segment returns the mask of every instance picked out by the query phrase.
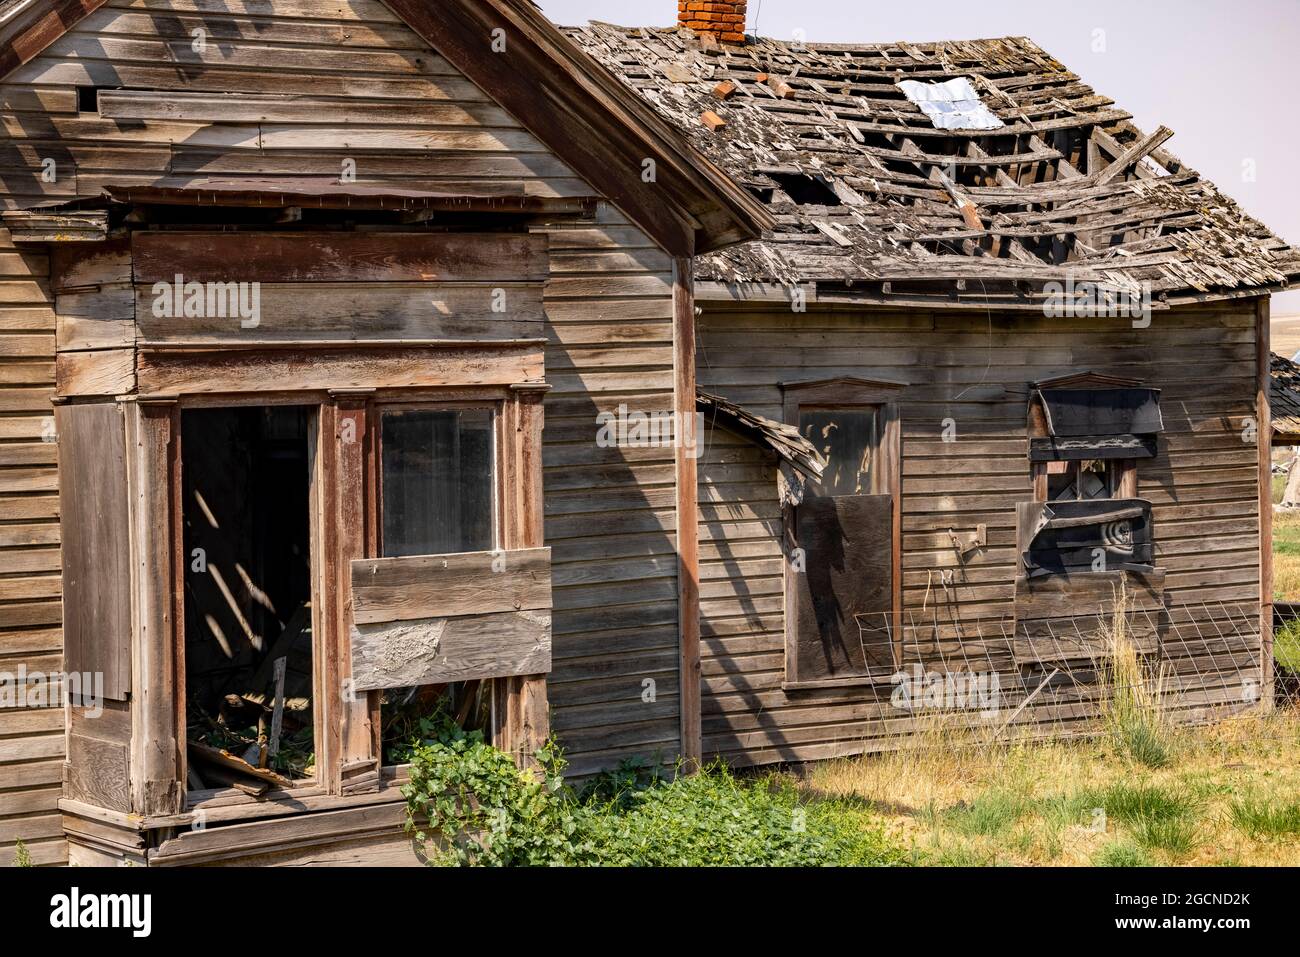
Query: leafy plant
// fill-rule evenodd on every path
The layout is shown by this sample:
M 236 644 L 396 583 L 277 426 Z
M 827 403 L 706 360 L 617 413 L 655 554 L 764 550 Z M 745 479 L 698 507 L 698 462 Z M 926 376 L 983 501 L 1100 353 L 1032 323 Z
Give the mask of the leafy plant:
M 409 747 L 410 779 L 402 789 L 408 805 L 408 828 L 418 842 L 430 847 L 430 863 L 499 866 L 581 865 L 638 866 L 780 866 L 903 864 L 904 854 L 886 842 L 878 826 L 859 811 L 835 801 L 801 802 L 797 788 L 786 778 L 739 779 L 719 763 L 694 774 L 669 777 L 648 762 L 632 761 L 589 782 L 579 797 L 564 780 L 565 761 L 553 741 L 538 751 L 536 772 L 520 770 L 509 756 L 488 744 L 480 732 L 462 730 L 443 713 L 422 722 L 420 740 Z
M 29 851 L 22 839 L 17 839 L 15 847 L 14 867 L 29 868 L 35 866 Z

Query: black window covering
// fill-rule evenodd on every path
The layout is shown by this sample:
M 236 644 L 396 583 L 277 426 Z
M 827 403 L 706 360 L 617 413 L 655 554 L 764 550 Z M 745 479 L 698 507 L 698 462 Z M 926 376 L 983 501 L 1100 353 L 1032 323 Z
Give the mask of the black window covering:
M 1026 575 L 1033 577 L 1050 574 L 1149 568 L 1153 560 L 1151 504 L 1138 498 L 1025 504 L 1021 509 L 1020 532 Z M 1104 555 L 1104 566 L 1100 569 L 1096 568 L 1099 548 Z
M 892 536 L 893 496 L 883 495 L 809 495 L 796 511 L 798 544 L 804 551 L 805 571 L 797 576 L 795 603 L 797 646 L 796 675 L 800 682 L 893 672 L 895 666 L 890 633 L 893 586 Z
M 1039 389 L 1035 396 L 1042 406 L 1049 436 L 1030 440 L 1030 457 L 1032 461 L 1146 458 L 1156 456 L 1158 434 L 1164 429 L 1159 403 L 1159 390 L 1148 388 L 1063 389 Z

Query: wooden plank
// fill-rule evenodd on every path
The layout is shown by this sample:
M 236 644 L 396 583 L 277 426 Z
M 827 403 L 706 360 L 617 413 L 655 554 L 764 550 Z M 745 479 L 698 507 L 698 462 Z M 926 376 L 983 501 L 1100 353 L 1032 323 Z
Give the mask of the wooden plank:
M 1266 710 L 1273 708 L 1275 691 L 1274 673 L 1272 495 L 1272 421 L 1270 401 L 1271 375 L 1270 318 L 1270 297 L 1261 297 L 1255 301 L 1257 371 L 1256 376 L 1256 439 L 1258 458 L 1258 499 L 1259 537 L 1258 556 L 1260 609 L 1259 613 L 1262 704 Z
M 56 358 L 56 384 L 58 395 L 65 397 L 82 397 L 126 395 L 135 391 L 135 357 L 132 349 L 109 349 L 91 351 L 59 353 Z
M 352 631 L 353 686 L 359 691 L 507 676 L 543 674 L 551 670 L 551 614 L 540 611 L 516 611 L 461 617 L 356 625 Z
M 201 316 L 178 314 L 169 287 L 157 294 L 150 285 L 136 286 L 133 311 L 141 339 L 148 342 L 231 343 L 302 340 L 331 341 L 394 339 L 417 340 L 498 340 L 542 337 L 545 314 L 542 284 L 503 282 L 499 284 L 347 283 L 265 283 L 245 290 L 243 300 L 214 296 L 212 310 L 205 305 Z M 218 298 L 224 298 L 224 308 L 216 309 Z M 245 322 L 240 311 L 252 317 Z
M 51 286 L 56 295 L 73 290 L 118 283 L 130 283 L 132 279 L 130 241 L 125 238 L 114 238 L 101 243 L 73 244 L 55 244 L 51 249 Z
M 138 379 L 141 394 L 210 393 L 253 391 L 281 392 L 338 389 L 509 384 L 541 379 L 543 367 L 541 348 L 538 343 L 513 341 L 491 344 L 399 345 L 388 342 L 374 347 L 333 345 L 314 349 L 297 347 L 235 352 L 206 349 L 139 352 Z
M 129 577 L 134 593 L 135 669 L 137 685 L 133 693 L 133 730 L 131 760 L 132 810 L 143 815 L 176 813 L 180 808 L 183 791 L 183 773 L 178 735 L 178 715 L 184 712 L 184 685 L 176 683 L 176 650 L 182 634 L 177 617 L 175 556 L 172 547 L 179 509 L 179 482 L 175 481 L 180 456 L 179 411 L 173 402 L 134 403 L 126 406 L 129 480 L 132 549 L 138 563 Z
M 99 807 L 126 812 L 131 810 L 129 782 L 130 782 L 129 749 L 125 743 L 108 741 L 82 734 L 71 734 L 69 738 L 68 769 L 64 793 L 68 798 Z
M 130 246 L 136 283 L 174 282 L 179 273 L 186 282 L 456 282 L 506 280 L 540 282 L 547 278 L 547 240 L 544 234 L 498 233 L 382 233 L 378 232 L 213 234 L 134 232 Z
M 357 624 L 399 621 L 551 608 L 550 548 L 533 548 L 507 551 L 365 559 L 351 561 L 354 620 Z
M 128 500 L 124 419 L 120 408 L 112 403 L 57 406 L 55 410 L 61 480 L 59 506 L 63 521 L 62 571 L 66 670 L 104 674 L 104 697 L 123 701 L 131 689 L 131 615 Z
M 54 0 L 54 2 L 42 4 L 33 3 L 11 13 L 6 23 L 0 26 L 0 78 L 4 77 L 19 66 L 30 61 L 79 21 L 102 5 L 105 0 Z
M 705 436 L 697 435 L 696 396 L 696 346 L 693 259 L 680 258 L 673 261 L 673 406 L 681 436 L 674 449 L 677 574 L 680 703 L 679 708 L 680 752 L 688 767 L 698 767 L 702 761 L 700 678 L 700 618 L 698 490 L 698 454 Z
M 332 790 L 344 791 L 355 786 L 370 791 L 378 786 L 378 770 L 381 762 L 380 741 L 375 724 L 379 717 L 377 696 L 358 693 L 370 689 L 358 688 L 354 674 L 355 642 L 349 640 L 353 599 L 350 562 L 374 553 L 374 543 L 367 529 L 375 527 L 371 516 L 376 496 L 369 493 L 369 480 L 378 443 L 377 424 L 368 393 L 336 393 L 333 398 L 335 432 L 321 436 L 326 455 L 332 457 L 333 496 L 327 519 L 333 523 L 333 549 L 324 553 L 324 577 L 332 591 L 334 617 L 327 644 L 331 670 L 337 670 L 343 692 L 337 704 L 338 763 L 329 765 L 326 774 Z

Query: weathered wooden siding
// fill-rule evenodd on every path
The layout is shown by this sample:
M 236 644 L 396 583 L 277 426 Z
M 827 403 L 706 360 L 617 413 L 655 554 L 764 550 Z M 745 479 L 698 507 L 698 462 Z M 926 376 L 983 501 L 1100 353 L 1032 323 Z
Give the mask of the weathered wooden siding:
M 782 418 L 780 382 L 851 375 L 909 382 L 899 398 L 903 428 L 903 566 L 905 615 L 937 616 L 945 636 L 957 625 L 1011 613 L 1016 569 L 1016 503 L 1033 499 L 1026 436 L 1027 382 L 1079 369 L 1136 377 L 1161 390 L 1165 425 L 1157 458 L 1138 463 L 1139 496 L 1153 502 L 1157 565 L 1166 569 L 1167 603 L 1258 602 L 1256 447 L 1242 433 L 1255 411 L 1253 302 L 1156 313 L 1149 329 L 1134 329 L 1124 320 L 1046 319 L 1034 314 L 895 312 L 810 307 L 803 315 L 778 307 L 706 304 L 700 327 L 700 386 L 772 418 Z M 775 469 L 758 449 L 721 430 L 711 430 L 701 468 L 701 514 L 704 750 L 742 764 L 813 759 L 887 746 L 886 733 L 907 727 L 906 714 L 889 706 L 890 688 L 783 692 L 782 558 Z M 1200 622 L 1203 636 L 1180 649 L 1167 642 L 1165 654 L 1189 705 L 1240 701 L 1242 663 L 1258 659 L 1258 635 L 1217 645 L 1216 613 Z M 949 543 L 948 528 L 967 534 L 980 522 L 988 525 L 988 548 L 969 555 L 963 572 Z M 1000 384 L 1007 393 L 995 401 L 968 401 Z M 956 428 L 956 442 L 945 442 L 940 435 L 947 417 Z M 944 569 L 956 572 L 956 586 L 945 591 L 939 580 Z M 1065 713 L 1042 708 L 1041 721 L 1061 719 Z M 992 655 L 1005 658 L 1005 642 L 992 641 Z M 979 662 L 986 658 L 983 645 L 968 645 Z M 1184 635 L 1198 635 L 1196 623 L 1183 622 Z M 944 655 L 960 654 L 951 642 Z
M 597 226 L 553 230 L 550 234 L 552 277 L 547 296 L 548 330 L 547 377 L 554 387 L 546 402 L 545 448 L 546 542 L 552 547 L 555 619 L 554 666 L 550 688 L 554 727 L 569 749 L 573 771 L 580 773 L 615 764 L 626 755 L 675 757 L 679 753 L 674 469 L 672 448 L 602 448 L 597 446 L 597 416 L 625 404 L 629 410 L 668 412 L 672 409 L 672 331 L 671 266 L 668 257 L 611 209 Z
M 427 46 L 378 0 L 113 0 L 0 84 L 0 203 L 6 208 L 96 192 L 105 184 L 185 185 L 196 177 L 337 176 L 350 161 L 360 184 L 491 192 L 514 189 L 536 196 L 591 195 L 592 190 L 538 140 Z M 553 721 L 578 771 L 606 766 L 629 754 L 678 753 L 672 449 L 629 451 L 596 448 L 596 414 L 622 403 L 646 411 L 672 409 L 671 278 L 668 259 L 615 209 L 602 204 L 595 223 L 538 228 L 550 233 L 552 278 L 545 292 L 548 381 L 545 463 L 547 544 L 553 546 L 554 624 Z M 54 668 L 59 651 L 57 486 L 53 443 L 41 442 L 53 377 L 54 318 L 41 257 L 17 256 L 0 241 L 0 356 L 3 569 L 1 662 Z M 0 784 L 0 846 L 18 836 L 62 849 L 54 806 L 63 738 L 59 712 L 0 714 L 0 760 L 28 761 Z M 103 94 L 99 115 L 77 113 L 76 87 L 86 85 L 163 93 Z M 205 30 L 206 48 L 193 49 L 195 29 Z M 54 181 L 41 178 L 45 160 L 53 160 Z
M 39 691 L 47 701 L 53 688 L 42 676 L 61 669 L 60 539 L 58 490 L 53 418 L 55 322 L 46 255 L 16 250 L 4 229 L 0 228 L 0 680 L 10 692 L 24 667 L 30 678 L 21 685 L 27 696 Z M 13 864 L 15 840 L 22 838 L 36 863 L 62 863 L 68 855 L 57 810 L 64 745 L 62 708 L 41 707 L 0 707 L 0 867 Z

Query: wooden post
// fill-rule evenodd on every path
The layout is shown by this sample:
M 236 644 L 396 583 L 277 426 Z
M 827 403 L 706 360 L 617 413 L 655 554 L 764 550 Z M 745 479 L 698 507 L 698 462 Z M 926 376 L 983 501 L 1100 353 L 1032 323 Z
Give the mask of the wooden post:
M 1269 394 L 1271 381 L 1270 299 L 1266 296 L 1256 299 L 1257 392 L 1256 397 L 1256 416 L 1259 481 L 1259 565 L 1261 652 L 1261 707 L 1270 711 L 1274 702 L 1273 623 L 1273 577 L 1271 472 L 1272 426 Z
M 695 316 L 692 257 L 682 257 L 673 260 L 674 409 L 681 434 L 676 442 L 675 459 L 679 621 L 679 694 L 681 755 L 688 769 L 697 768 L 702 760 L 698 498 L 698 443 L 704 438 L 696 434 Z
M 366 487 L 372 424 L 368 409 L 372 390 L 332 391 L 334 434 L 321 443 L 334 455 L 337 469 L 333 476 L 333 508 L 326 519 L 334 524 L 337 568 L 327 561 L 326 587 L 334 588 L 334 627 L 321 644 L 336 660 L 336 673 L 339 679 L 339 764 L 328 769 L 329 780 L 344 794 L 378 789 L 379 756 L 374 746 L 373 713 L 378 692 L 358 693 L 351 688 L 351 640 L 352 604 L 350 563 L 354 559 L 367 557 L 368 543 Z
M 513 433 L 507 446 L 513 451 L 506 484 L 508 501 L 504 547 L 508 549 L 544 547 L 544 508 L 542 463 L 543 399 L 549 387 L 539 383 L 512 386 L 513 400 L 505 405 L 506 427 Z M 521 767 L 534 764 L 533 753 L 544 745 L 550 734 L 546 674 L 503 678 L 495 681 L 498 710 L 504 712 L 496 725 L 501 738 L 497 745 L 512 755 Z
M 175 401 L 131 402 L 127 416 L 128 461 L 134 590 L 133 617 L 135 637 L 133 676 L 131 779 L 132 807 L 137 814 L 172 814 L 181 811 L 181 770 L 184 764 L 177 733 L 184 707 L 184 683 L 177 671 L 179 638 L 176 584 L 179 580 L 173 537 L 179 534 L 177 469 L 179 412 Z

